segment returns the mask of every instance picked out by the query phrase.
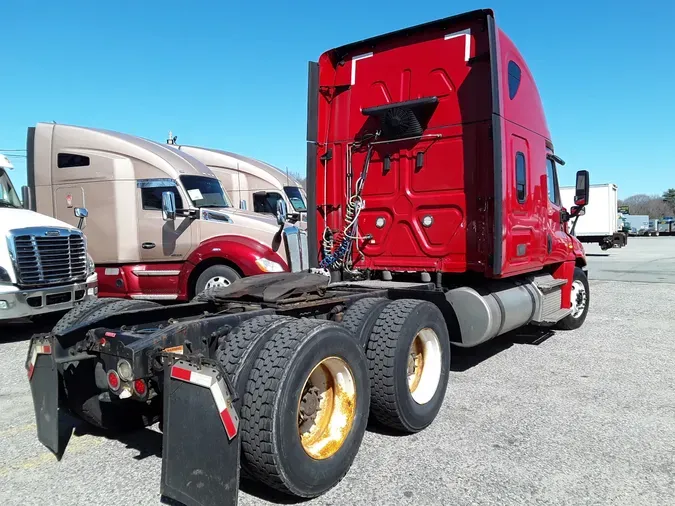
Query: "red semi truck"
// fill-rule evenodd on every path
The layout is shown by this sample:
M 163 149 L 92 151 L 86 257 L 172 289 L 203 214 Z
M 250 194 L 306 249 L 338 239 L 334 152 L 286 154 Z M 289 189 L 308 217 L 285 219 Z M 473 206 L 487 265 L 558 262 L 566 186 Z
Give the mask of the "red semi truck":
M 33 336 L 27 361 L 40 441 L 60 457 L 72 432 L 69 413 L 105 429 L 126 429 L 160 421 L 163 434 L 162 495 L 189 505 L 236 504 L 240 471 L 270 487 L 298 497 L 315 497 L 335 486 L 348 471 L 362 441 L 368 418 L 399 432 L 418 432 L 433 422 L 446 396 L 452 343 L 469 348 L 524 325 L 575 329 L 583 324 L 590 305 L 583 247 L 567 230 L 568 221 L 579 214 L 588 200 L 588 172 L 578 172 L 575 207 L 568 213 L 560 204 L 556 169 L 564 162 L 555 155 L 536 86 L 523 58 L 505 34 L 497 28 L 492 11 L 482 9 L 332 49 L 309 66 L 308 159 L 311 263 L 331 277 L 313 272 L 270 274 L 250 277 L 202 293 L 192 302 L 165 307 L 146 301 L 100 299 L 80 306 L 59 322 L 51 333 Z

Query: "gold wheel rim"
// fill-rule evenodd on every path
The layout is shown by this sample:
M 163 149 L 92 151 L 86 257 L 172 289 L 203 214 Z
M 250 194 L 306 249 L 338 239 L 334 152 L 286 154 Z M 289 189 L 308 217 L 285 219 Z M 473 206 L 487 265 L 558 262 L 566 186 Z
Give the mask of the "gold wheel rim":
M 411 393 L 415 393 L 422 377 L 425 363 L 424 356 L 424 347 L 418 333 L 411 345 L 408 361 L 408 386 Z
M 343 445 L 351 430 L 356 410 L 356 384 L 351 370 L 343 359 L 336 357 L 327 357 L 317 364 L 307 378 L 299 394 L 297 413 L 298 434 L 304 451 L 311 457 L 318 460 L 326 459 L 336 454 Z
M 418 332 L 410 346 L 407 367 L 407 378 L 409 391 L 414 401 L 419 404 L 425 404 L 431 401 L 435 395 L 439 387 L 442 374 L 442 350 L 439 337 L 433 329 L 427 327 L 422 329 Z

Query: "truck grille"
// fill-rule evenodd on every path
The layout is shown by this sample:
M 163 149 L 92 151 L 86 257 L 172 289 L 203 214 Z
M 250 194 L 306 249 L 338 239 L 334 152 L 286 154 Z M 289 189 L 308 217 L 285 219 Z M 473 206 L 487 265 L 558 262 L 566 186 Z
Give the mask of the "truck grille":
M 12 230 L 14 262 L 19 285 L 26 286 L 38 286 L 55 285 L 86 280 L 87 261 L 85 241 L 81 233 L 64 229 Z
M 309 269 L 308 252 L 308 238 L 306 232 L 295 227 L 287 227 L 283 233 L 286 245 L 287 258 L 291 272 L 299 272 Z

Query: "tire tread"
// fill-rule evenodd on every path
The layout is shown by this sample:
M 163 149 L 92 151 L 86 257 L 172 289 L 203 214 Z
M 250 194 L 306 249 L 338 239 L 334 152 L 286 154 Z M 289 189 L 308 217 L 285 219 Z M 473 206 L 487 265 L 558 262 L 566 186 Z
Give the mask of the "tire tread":
M 242 456 L 246 463 L 248 471 L 258 480 L 275 489 L 288 494 L 298 494 L 298 490 L 292 490 L 284 478 L 278 456 L 274 450 L 272 430 L 280 384 L 284 374 L 301 344 L 311 336 L 310 330 L 323 325 L 332 324 L 323 320 L 301 319 L 296 324 L 281 327 L 270 339 L 261 351 L 251 371 L 242 405 L 242 442 Z

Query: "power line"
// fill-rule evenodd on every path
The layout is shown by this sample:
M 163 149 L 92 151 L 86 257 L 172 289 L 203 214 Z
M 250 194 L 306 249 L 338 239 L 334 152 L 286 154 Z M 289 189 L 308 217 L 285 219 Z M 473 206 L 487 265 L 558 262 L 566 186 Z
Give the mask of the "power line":
M 13 154 L 7 154 L 6 157 L 10 158 L 27 158 L 27 155 Z
M 0 152 L 25 152 L 28 150 L 24 149 L 0 149 Z

